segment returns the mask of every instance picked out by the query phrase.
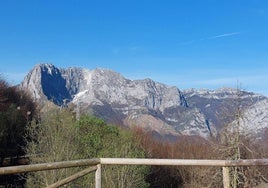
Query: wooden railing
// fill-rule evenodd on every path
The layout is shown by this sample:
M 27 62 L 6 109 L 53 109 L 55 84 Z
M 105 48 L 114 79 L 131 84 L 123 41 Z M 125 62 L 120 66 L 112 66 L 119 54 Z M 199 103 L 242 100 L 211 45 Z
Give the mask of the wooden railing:
M 92 172 L 95 172 L 95 188 L 101 188 L 101 165 L 160 165 L 185 166 L 207 166 L 222 167 L 223 177 L 223 184 L 224 188 L 230 188 L 229 171 L 228 167 L 241 166 L 268 166 L 268 159 L 259 159 L 237 160 L 197 160 L 175 159 L 152 159 L 120 158 L 97 158 L 95 159 L 85 159 L 81 160 L 69 161 L 58 162 L 37 164 L 5 167 L 0 167 L 0 175 L 13 174 L 29 172 L 48 170 L 67 168 L 76 167 L 86 166 L 90 166 L 90 167 L 73 175 L 48 186 L 48 188 L 52 188 L 59 187 L 68 183 L 78 178 L 86 175 Z

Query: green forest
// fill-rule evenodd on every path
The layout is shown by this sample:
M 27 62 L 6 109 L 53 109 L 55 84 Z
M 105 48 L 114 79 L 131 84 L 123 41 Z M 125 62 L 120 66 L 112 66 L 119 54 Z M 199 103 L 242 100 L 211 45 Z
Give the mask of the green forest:
M 42 109 L 30 99 L 27 93 L 9 85 L 5 80 L 1 79 L 0 84 L 0 167 L 27 164 L 31 164 L 103 157 L 128 158 L 156 158 L 179 159 L 237 159 L 268 158 L 268 151 L 267 140 L 260 142 L 255 142 L 235 131 L 231 132 L 224 129 L 216 138 L 212 137 L 208 140 L 194 136 L 181 136 L 175 141 L 169 141 L 155 137 L 153 133 L 143 130 L 137 125 L 132 129 L 107 123 L 99 118 L 85 114 L 77 118 L 73 108 L 46 107 Z M 146 187 L 150 188 L 205 187 L 222 187 L 222 173 L 221 168 L 213 167 L 188 167 L 152 166 L 104 165 L 102 169 L 102 188 L 139 188 Z M 82 170 L 82 167 L 59 170 L 42 171 L 24 174 L 0 176 L 0 187 L 45 187 L 51 184 Z M 231 167 L 231 187 L 253 187 L 268 180 L 267 167 Z M 66 187 L 94 187 L 94 174 L 90 174 L 71 183 Z M 268 131 L 265 136 L 268 140 Z

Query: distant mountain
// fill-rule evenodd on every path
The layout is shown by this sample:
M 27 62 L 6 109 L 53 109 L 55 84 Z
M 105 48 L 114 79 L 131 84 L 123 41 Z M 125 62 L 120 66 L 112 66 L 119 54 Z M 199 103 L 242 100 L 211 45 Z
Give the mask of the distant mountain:
M 250 117 L 244 128 L 247 129 L 258 129 L 258 132 L 268 127 L 267 122 L 268 106 L 267 97 L 249 92 L 239 92 L 235 89 L 224 88 L 217 90 L 197 90 L 193 89 L 182 91 L 175 87 L 156 82 L 150 79 L 138 80 L 130 80 L 125 78 L 120 74 L 110 70 L 100 68 L 91 70 L 80 68 L 58 68 L 51 64 L 38 64 L 28 74 L 20 85 L 20 88 L 28 91 L 38 103 L 43 104 L 50 101 L 59 106 L 64 106 L 72 104 L 75 106 L 77 113 L 89 113 L 100 117 L 110 122 L 131 127 L 135 125 L 154 132 L 159 135 L 170 137 L 181 135 L 198 135 L 205 137 L 216 134 L 223 127 L 233 122 L 235 112 L 238 106 L 244 110 L 246 116 Z M 263 117 L 266 121 L 261 121 Z
M 232 122 L 229 126 L 231 126 L 235 125 L 238 120 L 240 124 L 240 132 L 241 132 L 246 135 L 253 136 L 254 136 L 259 139 L 261 138 L 265 130 L 268 130 L 268 99 L 266 99 L 258 101 L 245 110 L 243 111 L 243 115 L 239 119 Z

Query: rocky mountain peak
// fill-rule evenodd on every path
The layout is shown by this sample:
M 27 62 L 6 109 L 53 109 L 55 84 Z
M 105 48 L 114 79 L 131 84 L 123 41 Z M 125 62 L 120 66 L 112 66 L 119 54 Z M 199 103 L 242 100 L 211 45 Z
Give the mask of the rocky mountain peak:
M 199 135 L 205 137 L 215 134 L 225 125 L 230 123 L 235 119 L 222 115 L 227 112 L 233 115 L 236 109 L 237 90 L 233 89 L 205 90 L 198 90 L 194 89 L 182 91 L 176 87 L 156 82 L 150 79 L 136 80 L 126 79 L 120 74 L 111 70 L 99 68 L 91 70 L 82 68 L 58 68 L 51 64 L 37 64 L 29 73 L 21 84 L 20 88 L 29 91 L 38 103 L 45 103 L 50 100 L 58 106 L 67 105 L 71 103 L 75 105 L 78 113 L 90 113 L 98 116 L 108 121 L 122 124 L 126 126 L 139 126 L 149 130 L 155 131 L 162 135 L 178 135 L 182 134 L 193 135 Z M 239 96 L 241 100 L 241 106 L 246 110 L 258 102 L 266 99 L 266 97 L 247 92 L 242 92 Z M 246 113 L 253 113 L 251 109 Z M 265 124 L 259 127 L 267 127 Z M 266 103 L 257 103 L 266 105 Z M 259 111 L 258 114 L 263 114 Z

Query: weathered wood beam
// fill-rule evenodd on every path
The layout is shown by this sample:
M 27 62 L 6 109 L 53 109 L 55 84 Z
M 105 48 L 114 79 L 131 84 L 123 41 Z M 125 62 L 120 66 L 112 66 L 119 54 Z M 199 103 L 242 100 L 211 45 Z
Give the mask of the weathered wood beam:
M 101 164 L 105 164 L 130 165 L 161 165 L 182 166 L 218 166 L 222 167 L 233 166 L 267 166 L 268 164 L 268 159 L 257 159 L 237 160 L 208 160 L 178 159 L 144 159 L 124 158 L 100 158 Z
M 101 188 L 101 183 L 102 185 L 101 181 L 102 183 L 101 178 L 101 164 L 98 164 L 97 167 L 97 169 L 95 173 L 95 188 Z
M 83 166 L 87 166 L 96 165 L 100 163 L 100 159 L 83 159 L 81 160 L 66 161 L 60 162 L 54 162 L 37 164 L 29 165 L 14 166 L 6 167 L 1 167 L 0 170 L 0 175 L 8 174 L 12 174 L 29 172 L 38 171 L 49 170 L 65 168 L 78 167 Z
M 77 173 L 73 174 L 73 175 L 59 181 L 46 187 L 47 188 L 56 188 L 64 185 L 70 183 L 70 182 L 75 180 L 88 174 L 91 172 L 95 171 L 97 170 L 97 166 L 94 166 L 87 168 Z
M 227 167 L 222 167 L 223 180 L 223 184 L 224 188 L 230 188 L 230 181 L 229 168 Z

